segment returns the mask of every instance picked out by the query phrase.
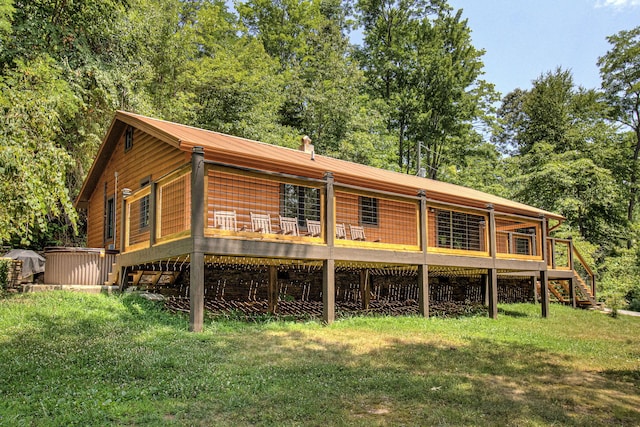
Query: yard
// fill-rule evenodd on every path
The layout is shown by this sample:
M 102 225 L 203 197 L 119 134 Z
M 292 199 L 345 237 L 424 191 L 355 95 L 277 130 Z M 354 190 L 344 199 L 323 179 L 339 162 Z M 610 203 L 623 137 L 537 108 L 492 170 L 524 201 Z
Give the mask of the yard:
M 528 304 L 500 305 L 498 321 L 479 316 L 454 319 L 407 317 L 352 317 L 325 327 L 316 322 L 261 321 L 249 323 L 228 318 L 205 321 L 204 333 L 187 333 L 188 318 L 166 312 L 157 304 L 132 296 L 107 296 L 57 292 L 19 295 L 0 300 L 0 425 L 323 425 L 502 425 L 525 426 L 566 425 L 640 425 L 640 318 L 621 316 L 616 319 L 601 313 L 552 305 L 549 319 L 540 318 L 540 307 Z

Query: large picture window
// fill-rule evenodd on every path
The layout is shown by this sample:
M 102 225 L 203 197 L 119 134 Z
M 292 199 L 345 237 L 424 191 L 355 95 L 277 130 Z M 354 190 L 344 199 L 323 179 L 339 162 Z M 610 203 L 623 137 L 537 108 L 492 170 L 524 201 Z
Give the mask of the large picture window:
M 442 248 L 465 250 L 480 251 L 484 250 L 484 237 L 485 219 L 481 216 L 466 213 L 440 209 L 436 209 L 437 243 L 437 247 Z
M 291 184 L 281 184 L 280 199 L 280 214 L 285 217 L 297 218 L 300 227 L 306 227 L 306 219 L 313 220 L 320 220 L 320 190 L 317 188 L 307 187 Z

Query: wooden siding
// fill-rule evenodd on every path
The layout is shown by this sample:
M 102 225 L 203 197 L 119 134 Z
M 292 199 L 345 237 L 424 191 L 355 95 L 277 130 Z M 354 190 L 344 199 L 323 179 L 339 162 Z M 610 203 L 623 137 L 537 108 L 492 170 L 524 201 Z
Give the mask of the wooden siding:
M 267 214 L 271 215 L 273 231 L 280 230 L 276 225 L 280 211 L 280 183 L 275 181 L 255 177 L 248 175 L 233 174 L 222 172 L 214 169 L 208 171 L 207 196 L 207 216 L 206 227 L 213 227 L 214 212 L 218 210 L 227 211 L 236 211 L 238 228 L 246 227 L 249 231 L 251 228 L 250 213 Z
M 361 194 L 336 190 L 336 223 L 345 224 L 347 239 L 350 239 L 350 226 L 363 226 L 367 241 L 404 245 L 410 245 L 415 246 L 419 245 L 418 238 L 418 206 L 417 202 L 404 201 L 380 198 L 374 193 Z M 377 199 L 377 224 L 369 224 L 361 222 L 361 212 L 360 201 L 362 196 Z
M 124 131 L 105 168 L 100 173 L 100 178 L 90 198 L 88 206 L 87 245 L 91 247 L 107 247 L 112 244 L 119 249 L 120 239 L 123 231 L 121 227 L 122 211 L 122 189 L 128 188 L 134 191 L 139 189 L 143 179 L 150 176 L 152 180 L 156 179 L 189 161 L 190 155 L 139 130 L 135 128 L 134 133 L 133 147 L 125 153 L 124 146 Z M 107 197 L 113 197 L 115 190 L 115 172 L 118 172 L 118 193 L 115 198 L 116 220 L 116 240 L 104 241 L 104 186 L 107 185 Z

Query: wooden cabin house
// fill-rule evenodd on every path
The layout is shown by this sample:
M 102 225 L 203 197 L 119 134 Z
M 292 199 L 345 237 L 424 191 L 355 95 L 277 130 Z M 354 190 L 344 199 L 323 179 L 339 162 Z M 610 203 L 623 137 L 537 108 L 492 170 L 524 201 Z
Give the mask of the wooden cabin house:
M 123 286 L 137 283 L 146 275 L 157 286 L 181 281 L 187 291 L 192 330 L 201 330 L 206 301 L 263 301 L 269 311 L 277 311 L 287 302 L 318 303 L 325 322 L 334 321 L 337 300 L 367 308 L 381 298 L 401 300 L 428 317 L 430 300 L 446 291 L 469 299 L 471 291 L 487 304 L 490 317 L 496 317 L 500 283 L 513 284 L 524 299 L 534 299 L 539 292 L 543 316 L 547 316 L 550 295 L 574 305 L 595 303 L 595 284 L 593 275 L 569 240 L 555 239 L 548 234 L 564 220 L 562 216 L 496 196 L 452 184 L 384 170 L 315 154 L 308 138 L 298 151 L 134 114 L 117 111 L 75 205 L 88 211 L 88 246 L 120 250 L 112 278 Z

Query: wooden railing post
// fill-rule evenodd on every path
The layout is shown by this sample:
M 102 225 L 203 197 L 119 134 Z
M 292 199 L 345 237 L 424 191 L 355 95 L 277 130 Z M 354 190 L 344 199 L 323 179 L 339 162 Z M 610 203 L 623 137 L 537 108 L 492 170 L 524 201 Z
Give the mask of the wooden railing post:
M 157 234 L 157 189 L 158 187 L 155 181 L 150 184 L 149 205 L 149 246 L 152 247 L 156 244 Z
M 204 171 L 205 167 L 204 158 L 204 151 L 203 147 L 194 147 L 192 152 L 191 163 L 191 235 L 192 251 L 190 257 L 190 323 L 189 327 L 190 331 L 197 332 L 202 332 L 204 316 L 204 291 L 205 271 L 203 247 L 204 239 Z
M 326 236 L 326 243 L 329 249 L 329 258 L 323 261 L 323 320 L 325 324 L 331 324 L 335 319 L 335 262 L 333 253 L 333 249 L 335 241 L 335 201 L 334 180 L 332 172 L 326 172 L 324 177 L 326 181 L 325 192 L 325 212 L 324 225 Z
M 120 246 L 120 252 L 124 254 L 129 237 L 129 228 L 127 223 L 129 220 L 127 213 L 127 203 L 126 199 L 131 195 L 131 190 L 125 187 L 122 191 L 121 227 Z M 116 224 L 113 225 L 116 227 Z
M 546 242 L 543 246 L 543 267 L 540 271 L 540 283 L 541 305 L 541 314 L 543 318 L 547 318 L 549 313 L 549 301 L 548 276 L 547 270 L 548 262 L 548 253 Z M 546 218 L 542 215 L 542 235 L 545 240 L 547 237 L 547 225 Z M 552 242 L 552 252 L 554 252 L 553 245 L 553 239 Z
M 418 192 L 420 206 L 419 207 L 420 246 L 423 253 L 423 262 L 418 268 L 419 312 L 424 317 L 429 317 L 429 287 L 427 258 L 428 240 L 428 219 L 426 193 L 425 189 Z

